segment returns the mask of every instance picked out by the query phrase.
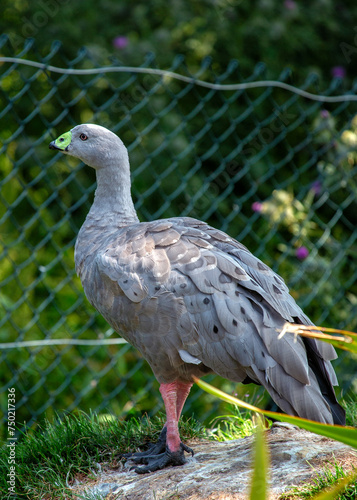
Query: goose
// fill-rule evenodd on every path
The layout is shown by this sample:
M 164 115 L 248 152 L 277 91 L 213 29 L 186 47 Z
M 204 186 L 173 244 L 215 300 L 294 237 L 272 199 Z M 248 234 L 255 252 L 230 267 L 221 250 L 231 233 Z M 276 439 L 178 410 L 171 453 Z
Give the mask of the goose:
M 199 378 L 211 372 L 235 382 L 260 384 L 264 387 L 281 410 L 289 414 L 329 424 L 345 424 L 345 412 L 337 401 L 333 386 L 339 385 L 331 361 L 337 357 L 332 345 L 311 338 L 277 337 L 286 322 L 313 325 L 293 299 L 283 279 L 235 239 L 202 221 L 187 217 L 177 217 L 145 222 L 139 222 L 132 198 L 128 151 L 119 137 L 108 129 L 95 124 L 80 124 L 50 143 L 49 148 L 74 157 L 95 169 L 97 184 L 93 203 L 78 235 L 75 246 L 75 266 L 86 296 L 92 305 L 120 335 L 139 351 L 149 364 L 159 384 L 166 412 L 166 422 L 158 441 L 145 452 L 131 453 L 138 473 L 152 472 L 168 466 L 183 465 L 186 461 L 185 452 L 193 454 L 193 450 L 181 441 L 178 426 L 179 418 L 195 377 Z

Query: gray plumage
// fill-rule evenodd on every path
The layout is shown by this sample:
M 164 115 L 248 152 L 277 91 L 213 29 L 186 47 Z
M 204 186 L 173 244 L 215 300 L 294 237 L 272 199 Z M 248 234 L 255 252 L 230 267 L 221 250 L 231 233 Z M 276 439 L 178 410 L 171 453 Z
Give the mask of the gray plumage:
M 243 245 L 224 233 L 198 220 L 186 217 L 173 218 L 149 222 L 139 222 L 132 201 L 130 191 L 130 171 L 127 151 L 120 139 L 108 130 L 96 125 L 80 125 L 71 130 L 71 142 L 64 150 L 56 140 L 51 146 L 79 158 L 97 170 L 97 187 L 94 202 L 78 236 L 75 249 L 75 264 L 87 298 L 115 330 L 140 351 L 150 365 L 158 381 L 163 385 L 177 380 L 191 381 L 192 375 L 200 377 L 212 371 L 234 382 L 254 382 L 264 386 L 278 406 L 287 413 L 327 423 L 343 420 L 343 412 L 336 401 L 333 388 L 338 383 L 330 361 L 336 357 L 334 349 L 325 343 L 299 338 L 295 341 L 292 335 L 287 334 L 277 341 L 278 332 L 286 321 L 312 324 L 291 296 L 282 278 L 249 252 Z

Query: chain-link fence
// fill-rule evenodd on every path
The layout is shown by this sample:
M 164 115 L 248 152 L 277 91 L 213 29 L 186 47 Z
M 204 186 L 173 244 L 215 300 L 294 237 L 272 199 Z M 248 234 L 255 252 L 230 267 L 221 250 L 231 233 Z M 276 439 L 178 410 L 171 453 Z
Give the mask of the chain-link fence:
M 207 88 L 197 85 L 196 79 L 223 84 L 264 80 L 264 65 L 258 65 L 248 80 L 241 77 L 238 64 L 233 61 L 223 75 L 215 75 L 209 60 L 205 61 L 192 78 L 181 57 L 174 60 L 170 69 L 189 78 L 185 83 L 169 75 L 133 72 L 111 73 L 99 70 L 94 74 L 73 74 L 68 69 L 93 69 L 116 62 L 98 61 L 83 49 L 73 61 L 65 59 L 59 43 L 45 56 L 38 52 L 32 42 L 28 42 L 16 57 L 66 69 L 64 73 L 24 65 L 19 62 L 0 62 L 0 132 L 2 141 L 0 161 L 0 312 L 0 406 L 2 419 L 7 413 L 7 388 L 16 388 L 16 419 L 31 425 L 45 416 L 52 418 L 55 412 L 80 408 L 84 410 L 111 411 L 120 416 L 145 411 L 154 414 L 161 406 L 157 383 L 145 361 L 129 344 L 109 345 L 70 345 L 60 339 L 110 339 L 118 337 L 87 302 L 74 271 L 73 252 L 75 238 L 89 208 L 94 190 L 94 173 L 74 159 L 48 151 L 49 141 L 78 123 L 96 122 L 117 132 L 128 147 L 132 165 L 133 195 L 141 220 L 184 215 L 200 218 L 236 237 L 284 277 L 297 301 L 317 324 L 352 329 L 357 329 L 357 181 L 357 102 L 350 99 L 334 103 L 307 99 L 293 92 L 270 86 L 258 88 Z M 196 389 L 187 403 L 186 412 L 210 420 L 217 410 L 217 403 Z M 357 385 L 353 357 L 342 354 L 335 365 L 344 392 Z M 216 378 L 215 383 L 242 396 L 258 397 L 249 386 L 240 388 Z M 355 89 L 343 88 L 343 81 L 335 79 L 325 95 L 355 94 Z M 312 75 L 303 85 L 304 90 L 319 94 L 318 81 Z M 1 57 L 13 57 L 12 49 L 5 37 L 0 42 Z M 59 339 L 59 345 L 52 344 L 31 346 L 22 342 Z M 142 67 L 155 68 L 155 59 L 149 55 Z M 279 76 L 279 82 L 289 81 L 289 70 Z M 10 349 L 8 342 L 20 342 Z

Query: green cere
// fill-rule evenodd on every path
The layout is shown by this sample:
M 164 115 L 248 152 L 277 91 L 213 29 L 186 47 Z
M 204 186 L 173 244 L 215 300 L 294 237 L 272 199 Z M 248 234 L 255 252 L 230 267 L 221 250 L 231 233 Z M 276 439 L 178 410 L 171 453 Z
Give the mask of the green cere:
M 55 141 L 55 146 L 62 150 L 66 150 L 64 149 L 70 144 L 72 139 L 72 135 L 71 131 L 69 131 L 59 136 Z

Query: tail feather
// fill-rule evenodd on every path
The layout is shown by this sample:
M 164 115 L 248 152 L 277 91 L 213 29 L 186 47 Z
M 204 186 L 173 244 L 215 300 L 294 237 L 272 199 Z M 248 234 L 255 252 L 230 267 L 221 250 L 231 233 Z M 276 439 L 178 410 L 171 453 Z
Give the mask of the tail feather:
M 320 343 L 313 339 L 300 337 L 297 341 L 305 349 L 297 349 L 296 343 L 293 347 L 296 357 L 304 353 L 305 362 L 307 366 L 307 379 L 309 383 L 297 379 L 294 375 L 294 370 L 290 375 L 278 361 L 274 366 L 269 366 L 265 370 L 259 369 L 257 365 L 253 365 L 247 369 L 247 377 L 244 382 L 254 382 L 263 385 L 270 394 L 275 403 L 286 413 L 324 423 L 332 424 L 345 425 L 345 411 L 337 401 L 333 386 L 337 381 L 334 371 L 329 359 L 324 359 L 320 350 Z
M 309 371 L 310 385 L 303 384 L 287 374 L 279 364 L 271 368 L 264 374 L 260 370 L 256 370 L 252 367 L 261 384 L 265 387 L 275 402 L 282 411 L 288 414 L 328 424 L 334 424 L 334 419 L 329 404 L 321 394 L 319 386 L 313 371 Z
M 345 415 L 345 411 L 337 401 L 330 374 L 332 370 L 334 376 L 334 369 L 328 370 L 331 365 L 329 361 L 324 360 L 321 356 L 319 352 L 316 340 L 311 338 L 302 338 L 306 349 L 309 366 L 314 373 L 322 395 L 329 406 L 333 417 L 333 424 L 345 425 L 346 421 Z

